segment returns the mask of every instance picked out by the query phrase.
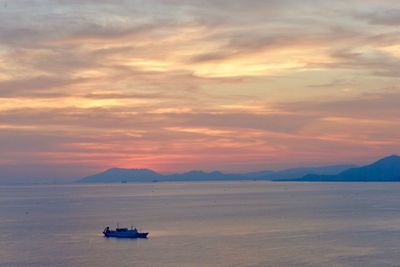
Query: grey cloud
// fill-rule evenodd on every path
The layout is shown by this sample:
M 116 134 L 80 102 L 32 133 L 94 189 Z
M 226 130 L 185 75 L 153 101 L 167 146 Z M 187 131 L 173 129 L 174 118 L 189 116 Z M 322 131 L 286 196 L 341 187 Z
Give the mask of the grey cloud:
M 66 79 L 59 77 L 40 76 L 38 77 L 25 79 L 4 81 L 0 82 L 0 98 L 30 97 L 58 97 L 65 96 L 60 89 L 61 87 L 69 85 L 76 83 L 82 82 L 82 80 Z
M 399 75 L 400 63 L 400 59 L 392 55 L 378 50 L 370 51 L 370 53 L 364 53 L 355 51 L 351 48 L 346 49 L 338 50 L 332 52 L 330 56 L 335 60 L 333 63 L 314 64 L 309 64 L 310 67 L 315 66 L 323 67 L 328 68 L 336 68 L 353 69 L 363 70 L 377 76 L 398 77 Z
M 396 118 L 400 117 L 400 109 L 398 108 L 400 101 L 400 90 L 389 90 L 387 91 L 382 91 L 379 93 L 366 93 L 357 97 L 340 100 L 310 101 L 286 103 L 277 104 L 276 107 L 288 111 L 295 112 L 301 110 L 302 114 L 314 115 L 322 118 L 331 116 L 346 117 L 358 119 L 392 120 L 396 120 Z
M 346 43 L 353 45 L 355 42 L 364 43 L 366 38 L 369 38 L 369 35 L 362 32 L 326 25 L 322 29 L 317 27 L 305 31 L 304 26 L 295 25 L 288 27 L 284 27 L 279 34 L 279 28 L 272 30 L 267 28 L 248 33 L 248 29 L 245 28 L 231 32 L 222 32 L 211 35 L 207 37 L 211 40 L 218 40 L 221 44 L 218 50 L 214 52 L 197 55 L 190 59 L 190 62 L 199 63 L 209 61 L 218 61 L 238 57 L 257 54 L 263 52 L 269 52 L 272 54 L 274 51 L 288 48 L 309 47 L 321 47 L 332 46 L 336 44 L 342 45 Z
M 339 78 L 341 79 L 336 79 L 331 81 L 331 82 L 319 84 L 313 84 L 308 86 L 308 87 L 315 88 L 333 88 L 343 86 L 352 86 L 357 84 L 357 83 L 354 79 L 348 80 L 350 79 L 345 79 Z
M 355 15 L 356 18 L 360 18 L 365 20 L 370 24 L 376 25 L 395 26 L 399 26 L 400 24 L 400 9 L 383 9 L 385 10 L 380 10 L 375 12 L 361 13 Z

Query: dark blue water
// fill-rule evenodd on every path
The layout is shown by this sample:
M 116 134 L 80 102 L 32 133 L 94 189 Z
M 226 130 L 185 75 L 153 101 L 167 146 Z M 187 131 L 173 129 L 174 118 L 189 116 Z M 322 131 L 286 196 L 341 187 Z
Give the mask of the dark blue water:
M 284 183 L 262 182 L 214 182 L 210 183 L 167 183 L 99 185 L 27 186 L 0 186 L 0 266 L 14 267 L 27 266 L 122 266 L 400 266 L 400 184 L 392 183 Z M 123 240 L 102 238 L 101 232 L 106 225 L 115 226 L 116 222 L 126 226 L 133 224 L 151 233 L 149 240 Z

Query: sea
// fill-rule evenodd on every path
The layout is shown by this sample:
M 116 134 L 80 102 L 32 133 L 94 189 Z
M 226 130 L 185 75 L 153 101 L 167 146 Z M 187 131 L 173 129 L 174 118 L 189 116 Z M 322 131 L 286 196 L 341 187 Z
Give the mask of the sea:
M 0 267 L 47 267 L 94 266 L 98 267 L 141 266 L 188 266 L 376 266 L 400 266 L 400 183 L 316 183 L 294 182 L 242 181 L 225 182 L 186 182 L 71 185 L 0 186 Z M 139 229 L 150 233 L 148 239 L 119 239 L 102 237 L 102 231 L 107 226 L 114 227 L 118 224 L 127 227 L 133 225 Z

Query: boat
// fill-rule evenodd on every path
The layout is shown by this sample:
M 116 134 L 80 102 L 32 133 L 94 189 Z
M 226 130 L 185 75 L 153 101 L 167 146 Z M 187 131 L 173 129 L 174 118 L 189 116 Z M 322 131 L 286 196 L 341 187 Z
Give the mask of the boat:
M 142 232 L 144 233 L 139 232 L 135 227 L 134 229 L 132 225 L 131 228 L 132 229 L 125 228 L 121 228 L 117 227 L 115 230 L 111 230 L 110 227 L 107 226 L 103 231 L 104 236 L 107 237 L 126 238 L 147 238 L 148 234 L 148 232 Z

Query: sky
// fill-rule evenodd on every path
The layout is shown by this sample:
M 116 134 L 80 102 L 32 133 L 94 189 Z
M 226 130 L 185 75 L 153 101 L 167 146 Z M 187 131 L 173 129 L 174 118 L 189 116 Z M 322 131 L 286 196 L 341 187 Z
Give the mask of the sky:
M 0 181 L 67 181 L 112 167 L 147 168 L 166 173 L 186 171 L 194 169 L 238 172 L 345 163 L 363 164 L 400 151 L 400 1 L 347 0 L 343 1 L 279 0 L 199 0 L 195 1 L 167 0 L 126 1 L 122 0 L 0 0 Z

